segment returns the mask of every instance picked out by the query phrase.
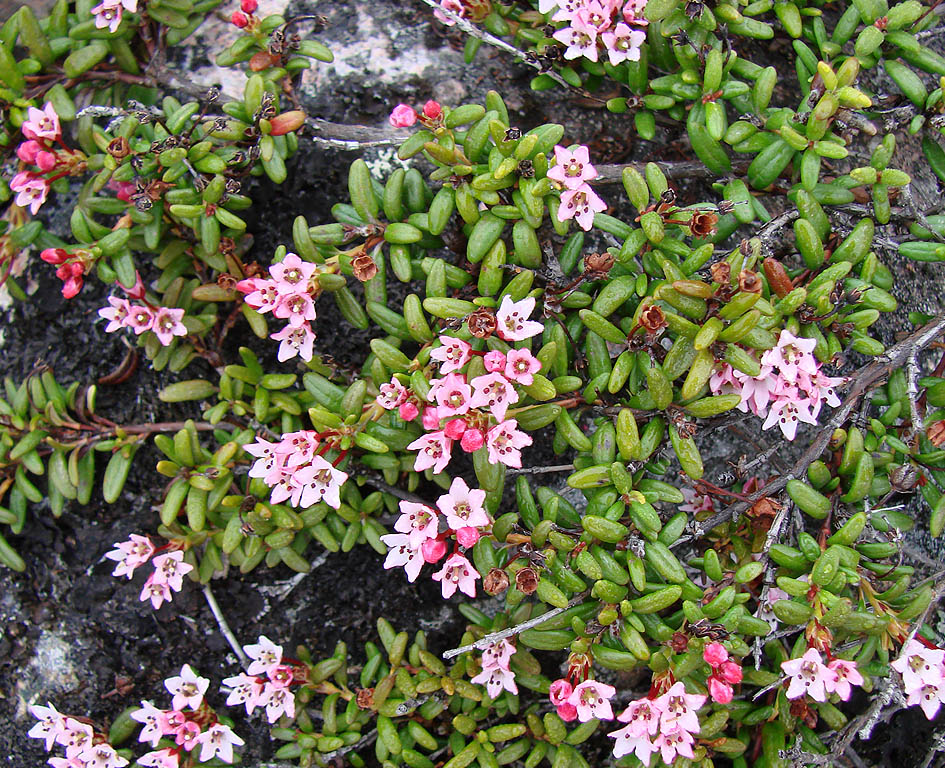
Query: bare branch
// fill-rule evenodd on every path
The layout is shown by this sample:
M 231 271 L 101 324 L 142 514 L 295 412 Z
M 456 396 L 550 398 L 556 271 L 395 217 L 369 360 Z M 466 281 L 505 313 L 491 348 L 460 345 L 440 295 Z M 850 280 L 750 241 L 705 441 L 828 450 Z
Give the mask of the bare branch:
M 249 665 L 249 659 L 243 650 L 228 624 L 217 602 L 209 585 L 203 586 L 203 593 L 210 610 L 217 622 L 218 628 L 238 658 L 241 665 L 245 670 Z

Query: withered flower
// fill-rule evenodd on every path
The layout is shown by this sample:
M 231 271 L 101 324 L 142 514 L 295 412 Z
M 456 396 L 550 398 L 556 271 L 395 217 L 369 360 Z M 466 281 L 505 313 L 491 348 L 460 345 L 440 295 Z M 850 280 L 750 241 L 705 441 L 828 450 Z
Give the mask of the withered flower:
M 939 420 L 930 425 L 927 430 L 927 435 L 931 443 L 937 448 L 944 444 L 945 444 L 945 420 Z
M 372 710 L 374 707 L 374 688 L 362 688 L 357 691 L 356 698 L 356 702 L 358 707 L 363 710 Z
M 659 332 L 667 326 L 665 315 L 662 309 L 657 305 L 653 304 L 645 308 L 640 315 L 640 325 L 650 334 L 654 334 Z
M 492 335 L 496 328 L 496 318 L 493 310 L 485 307 L 480 307 L 470 314 L 467 318 L 467 324 L 471 334 L 478 338 L 486 338 Z
M 503 593 L 509 586 L 510 580 L 507 574 L 503 569 L 497 568 L 492 568 L 487 574 L 483 580 L 483 590 L 488 594 L 494 596 Z
M 111 140 L 107 146 L 107 151 L 111 156 L 117 160 L 121 160 L 130 154 L 131 150 L 128 140 L 125 137 L 121 136 Z
M 713 283 L 714 282 L 721 285 L 725 285 L 729 284 L 731 273 L 731 267 L 729 263 L 724 261 L 720 261 L 712 264 L 709 269 Z
M 606 276 L 615 263 L 615 257 L 610 252 L 606 251 L 603 253 L 593 253 L 587 254 L 584 258 L 584 272 L 595 275 Z
M 689 638 L 684 632 L 674 632 L 670 640 L 669 644 L 674 653 L 684 653 L 688 648 Z
M 762 289 L 762 283 L 760 278 L 757 273 L 749 270 L 742 270 L 739 275 L 738 286 L 740 291 L 751 293 L 760 293 Z
M 910 464 L 904 464 L 894 467 L 888 474 L 888 478 L 891 486 L 895 491 L 907 493 L 914 491 L 919 481 L 918 472 L 914 466 Z
M 713 212 L 700 210 L 693 213 L 688 224 L 688 225 L 693 236 L 700 238 L 708 237 L 716 232 L 718 220 L 718 215 Z
M 361 250 L 351 259 L 351 267 L 354 275 L 360 282 L 365 282 L 373 278 L 377 273 L 377 266 L 373 258 L 365 250 Z
M 516 588 L 524 594 L 527 595 L 534 593 L 537 588 L 538 579 L 538 575 L 536 571 L 529 567 L 525 567 L 516 574 Z

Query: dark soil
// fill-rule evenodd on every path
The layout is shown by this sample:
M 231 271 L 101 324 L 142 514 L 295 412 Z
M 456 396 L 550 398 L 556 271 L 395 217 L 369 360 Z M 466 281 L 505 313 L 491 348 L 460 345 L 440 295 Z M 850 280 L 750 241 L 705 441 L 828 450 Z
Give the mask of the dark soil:
M 146 447 L 138 455 L 121 500 L 109 507 L 97 496 L 87 508 L 69 507 L 61 518 L 53 519 L 47 508 L 35 507 L 21 535 L 11 540 L 28 564 L 23 575 L 0 569 L 0 698 L 0 752 L 9 766 L 40 765 L 46 758 L 40 742 L 25 737 L 31 721 L 26 705 L 51 701 L 61 710 L 105 722 L 145 697 L 162 706 L 167 697 L 161 682 L 187 662 L 213 681 L 212 692 L 222 679 L 237 672 L 236 660 L 220 633 L 199 589 L 190 584 L 157 613 L 138 599 L 142 579 L 116 580 L 102 555 L 131 533 L 154 532 L 163 483 L 153 469 L 158 453 Z M 330 25 L 319 37 L 339 53 L 339 63 L 307 79 L 302 97 L 311 114 L 339 122 L 380 125 L 395 102 L 421 103 L 431 96 L 452 104 L 480 100 L 491 87 L 502 92 L 521 129 L 552 120 L 566 125 L 566 139 L 590 143 L 597 162 L 668 159 L 687 149 L 677 131 L 662 131 L 653 143 L 633 139 L 628 120 L 554 92 L 534 93 L 527 88 L 532 71 L 484 48 L 471 66 L 462 65 L 461 35 L 430 24 L 430 12 L 420 1 L 380 0 L 368 4 L 347 0 L 316 4 L 293 0 L 286 13 L 325 13 Z M 245 644 L 263 633 L 291 649 L 303 642 L 316 654 L 329 654 L 338 640 L 348 642 L 354 664 L 360 663 L 360 645 L 373 636 L 376 619 L 384 615 L 400 629 L 427 631 L 432 650 L 444 650 L 458 638 L 463 623 L 459 614 L 439 597 L 439 585 L 425 578 L 410 586 L 401 574 L 382 570 L 382 558 L 366 547 L 330 556 L 310 549 L 316 568 L 281 598 L 294 574 L 284 568 L 242 576 L 233 572 L 211 586 L 236 636 Z M 38 286 L 29 301 L 16 304 L 4 319 L 0 374 L 20 379 L 41 363 L 52 367 L 61 382 L 92 382 L 117 366 L 127 350 L 118 334 L 106 334 L 96 315 L 108 292 L 93 280 L 74 301 L 63 301 L 52 269 L 34 258 L 27 274 Z M 256 242 L 249 257 L 267 264 L 276 244 L 291 245 L 291 221 L 302 213 L 311 225 L 330 221 L 330 205 L 346 198 L 346 170 L 354 155 L 304 143 L 282 188 L 260 183 L 251 193 L 258 202 L 247 215 Z M 131 379 L 115 388 L 100 388 L 99 412 L 120 423 L 172 420 L 198 415 L 196 409 L 161 403 L 155 393 L 178 375 L 153 372 L 145 363 Z M 878 728 L 870 747 L 859 752 L 870 765 L 919 765 L 931 740 L 931 725 L 913 710 Z M 318 349 L 344 365 L 360 365 L 370 334 L 350 331 L 329 299 L 320 305 Z M 897 265 L 897 295 L 904 307 L 886 327 L 885 342 L 906 327 L 904 308 L 934 311 L 941 304 L 926 264 Z M 238 731 L 247 741 L 243 763 L 252 766 L 271 757 L 273 748 L 262 718 L 240 718 Z M 212 30 L 187 51 L 181 65 L 197 78 L 213 50 Z M 717 197 L 700 182 L 678 182 L 681 204 Z M 548 435 L 537 438 L 532 457 L 554 463 Z M 372 63 L 379 54 L 405 65 L 382 73 Z M 250 345 L 271 361 L 275 346 L 253 341 Z M 242 325 L 231 336 L 234 346 L 251 336 Z M 618 186 L 604 196 L 616 204 L 624 197 Z M 728 444 L 718 450 L 718 461 L 736 455 Z M 368 154 L 382 164 L 391 157 L 382 151 Z M 204 375 L 197 362 L 185 377 Z M 927 192 L 933 197 L 939 192 L 929 179 Z M 211 701 L 222 705 L 223 697 L 213 692 Z M 426 62 L 412 71 L 411 61 Z

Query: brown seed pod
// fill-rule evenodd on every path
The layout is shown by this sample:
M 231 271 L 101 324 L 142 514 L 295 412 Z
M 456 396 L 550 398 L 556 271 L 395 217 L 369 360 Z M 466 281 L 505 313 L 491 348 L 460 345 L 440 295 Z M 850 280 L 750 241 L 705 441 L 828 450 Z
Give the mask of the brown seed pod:
M 740 291 L 751 293 L 760 293 L 762 289 L 762 283 L 760 278 L 757 273 L 749 270 L 742 270 L 739 275 L 738 286 Z
M 486 575 L 483 580 L 483 589 L 487 594 L 495 596 L 502 593 L 509 587 L 510 581 L 508 575 L 503 569 L 497 568 L 492 568 Z
M 537 588 L 538 579 L 538 575 L 536 571 L 529 567 L 525 567 L 516 574 L 516 588 L 524 594 L 527 595 L 534 593 Z
M 715 213 L 707 211 L 695 211 L 691 217 L 688 225 L 693 236 L 700 238 L 708 237 L 716 232 L 718 220 L 718 216 Z
M 351 259 L 351 266 L 354 276 L 361 282 L 365 282 L 373 278 L 378 272 L 377 266 L 373 258 L 362 249 Z
M 712 263 L 709 268 L 712 280 L 716 283 L 722 285 L 729 285 L 731 274 L 731 267 L 729 263 L 723 261 Z

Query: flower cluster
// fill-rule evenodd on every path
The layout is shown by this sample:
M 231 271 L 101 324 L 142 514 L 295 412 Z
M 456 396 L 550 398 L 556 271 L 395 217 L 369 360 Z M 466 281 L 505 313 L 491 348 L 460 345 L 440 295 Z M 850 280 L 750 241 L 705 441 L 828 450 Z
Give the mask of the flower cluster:
M 288 320 L 289 324 L 280 332 L 271 334 L 271 338 L 281 342 L 277 355 L 280 363 L 297 355 L 306 362 L 312 360 L 315 335 L 310 324 L 316 317 L 312 281 L 316 269 L 315 265 L 305 262 L 297 254 L 289 253 L 281 262 L 272 265 L 269 270 L 270 278 L 247 278 L 236 284 L 236 288 L 246 294 L 244 301 L 260 313 L 272 312 L 275 317 Z
M 250 477 L 261 478 L 272 489 L 271 498 L 272 503 L 281 503 L 288 500 L 291 506 L 306 508 L 323 501 L 337 510 L 340 506 L 340 490 L 349 475 L 337 469 L 321 455 L 327 450 L 327 446 L 322 444 L 319 433 L 311 430 L 301 430 L 283 434 L 279 442 L 271 442 L 259 437 L 253 444 L 244 445 L 244 449 L 256 459 L 249 473 Z
M 825 702 L 828 694 L 835 693 L 845 702 L 851 694 L 851 685 L 862 685 L 863 679 L 854 662 L 838 659 L 834 659 L 824 666 L 819 650 L 810 647 L 800 658 L 782 662 L 781 667 L 790 679 L 786 694 L 788 699 L 797 699 L 807 694 L 816 701 Z
M 734 369 L 727 363 L 710 378 L 710 388 L 714 394 L 738 393 L 742 398 L 738 408 L 743 412 L 752 411 L 756 416 L 766 418 L 762 428 L 766 430 L 777 424 L 787 440 L 793 440 L 800 422 L 815 424 L 823 403 L 835 407 L 841 403 L 834 389 L 845 380 L 830 377 L 823 373 L 820 365 L 812 353 L 816 344 L 815 340 L 798 337 L 786 329 L 781 331 L 776 347 L 762 353 L 760 373 L 754 377 Z
M 109 306 L 98 310 L 99 316 L 107 320 L 106 332 L 114 332 L 124 328 L 131 328 L 137 336 L 151 330 L 163 346 L 170 346 L 175 336 L 186 336 L 188 332 L 183 322 L 185 311 L 180 308 L 172 308 L 141 303 L 132 303 L 127 299 L 112 296 L 108 298 Z
M 903 648 L 898 658 L 889 665 L 900 673 L 907 698 L 907 706 L 919 704 L 927 718 L 933 720 L 945 698 L 945 650 L 927 647 L 913 638 Z
M 630 0 L 624 3 L 619 0 L 539 0 L 539 10 L 543 13 L 553 12 L 551 20 L 555 22 L 567 22 L 566 26 L 553 33 L 553 38 L 566 46 L 563 58 L 570 60 L 582 57 L 597 62 L 602 48 L 606 53 L 612 66 L 616 66 L 625 61 L 638 61 L 640 57 L 640 48 L 646 38 L 646 32 L 635 27 L 645 26 L 647 22 L 643 15 L 646 4 L 645 0 Z
M 84 283 L 84 277 L 92 261 L 92 255 L 88 250 L 81 248 L 70 253 L 61 248 L 47 248 L 40 252 L 41 259 L 47 263 L 57 266 L 56 275 L 63 283 L 61 291 L 64 298 L 71 299 L 81 291 Z
M 251 26 L 255 20 L 252 16 L 258 8 L 258 4 L 257 0 L 241 0 L 240 5 L 240 9 L 233 12 L 230 19 L 233 25 L 241 29 Z
M 612 708 L 609 700 L 616 694 L 616 688 L 594 680 L 586 680 L 572 687 L 571 682 L 563 677 L 553 682 L 549 690 L 549 699 L 556 708 L 558 714 L 566 723 L 577 719 L 581 722 L 587 722 L 593 719 L 610 720 L 614 717 Z
M 399 128 L 413 126 L 419 118 L 422 124 L 433 127 L 441 119 L 443 114 L 441 105 L 433 100 L 428 100 L 424 105 L 421 111 L 417 112 L 413 107 L 402 103 L 397 105 L 392 111 L 389 117 L 389 122 L 392 127 Z
M 242 746 L 245 742 L 226 725 L 220 723 L 215 713 L 203 699 L 211 681 L 198 675 L 189 665 L 184 664 L 179 675 L 164 681 L 165 687 L 172 696 L 171 710 L 162 710 L 145 701 L 141 701 L 141 707 L 130 715 L 143 726 L 138 738 L 140 742 L 148 742 L 153 750 L 137 760 L 139 765 L 157 768 L 179 768 L 183 751 L 194 753 L 199 748 L 198 761 L 206 762 L 215 758 L 227 763 L 233 763 L 233 746 Z M 165 743 L 173 738 L 173 746 L 162 746 L 162 739 Z M 192 764 L 192 760 L 183 764 Z
M 27 118 L 20 127 L 25 140 L 17 148 L 16 153 L 19 160 L 28 165 L 35 166 L 36 170 L 25 170 L 16 174 L 10 182 L 10 188 L 16 195 L 14 202 L 18 207 L 28 207 L 34 216 L 47 199 L 51 184 L 58 179 L 84 167 L 85 156 L 80 152 L 71 150 L 63 145 L 60 120 L 52 104 L 48 101 L 42 109 L 28 107 Z
M 158 551 L 147 537 L 131 534 L 129 541 L 115 543 L 115 549 L 108 552 L 105 557 L 117 563 L 112 573 L 115 577 L 125 576 L 130 580 L 136 569 L 150 561 L 155 570 L 147 579 L 140 595 L 141 602 L 150 600 L 154 609 L 158 608 L 166 601 L 172 601 L 173 592 L 181 591 L 183 584 L 183 576 L 193 570 L 193 565 L 183 561 L 184 553 L 179 550 L 166 552 L 152 557 Z
M 693 759 L 693 735 L 701 732 L 697 712 L 706 700 L 707 696 L 696 694 L 687 694 L 683 682 L 676 682 L 662 695 L 655 698 L 646 697 L 632 702 L 616 719 L 627 724 L 624 728 L 609 733 L 609 737 L 615 739 L 613 753 L 617 758 L 633 753 L 645 766 L 649 766 L 651 756 L 658 752 L 664 763 L 671 764 L 678 755 Z
M 547 177 L 558 183 L 563 189 L 557 211 L 557 219 L 562 222 L 572 218 L 586 231 L 592 229 L 595 212 L 604 212 L 607 207 L 591 188 L 588 182 L 598 177 L 598 172 L 590 162 L 588 147 L 578 146 L 572 150 L 559 146 L 555 146 L 555 164 L 547 171 Z
M 432 467 L 435 473 L 442 472 L 450 462 L 454 442 L 458 441 L 464 451 L 473 452 L 485 446 L 491 463 L 502 463 L 512 467 L 521 467 L 521 448 L 532 444 L 532 437 L 519 430 L 517 420 L 506 418 L 509 406 L 520 400 L 515 384 L 526 386 L 532 384 L 541 364 L 528 349 L 511 349 L 507 354 L 495 349 L 487 353 L 475 352 L 468 342 L 441 334 L 440 345 L 431 352 L 431 358 L 440 363 L 439 373 L 446 375 L 432 380 L 425 400 L 408 390 L 396 376 L 381 386 L 376 402 L 387 410 L 397 409 L 401 418 L 410 422 L 422 413 L 422 424 L 427 432 L 406 447 L 418 451 L 414 467 L 417 472 Z M 531 297 L 515 302 L 505 295 L 495 317 L 497 334 L 505 341 L 521 341 L 542 332 L 543 324 L 526 319 L 534 309 L 535 299 Z M 461 372 L 475 355 L 482 355 L 486 373 L 467 382 L 467 376 Z
M 90 724 L 59 713 L 50 702 L 47 706 L 33 705 L 29 708 L 31 713 L 38 721 L 28 732 L 29 737 L 43 739 L 47 751 L 51 751 L 54 745 L 61 745 L 65 750 L 65 757 L 52 757 L 47 761 L 56 768 L 120 768 L 128 764 L 128 760 L 119 755 L 103 734 L 95 732 Z
M 496 699 L 503 689 L 517 695 L 518 689 L 514 679 L 515 677 L 509 666 L 511 657 L 517 650 L 508 640 L 502 639 L 483 650 L 481 661 L 482 668 L 480 673 L 470 680 L 474 683 L 485 685 L 490 698 Z
M 104 0 L 99 4 L 90 10 L 95 19 L 95 25 L 97 29 L 102 29 L 108 26 L 109 32 L 114 33 L 122 21 L 123 11 L 133 13 L 137 11 L 137 0 Z
M 458 477 L 453 480 L 448 493 L 440 496 L 436 503 L 438 511 L 421 503 L 400 501 L 400 516 L 394 526 L 396 533 L 383 535 L 381 539 L 389 549 L 384 565 L 385 569 L 404 567 L 410 582 L 415 581 L 424 563 L 437 563 L 448 551 L 447 539 L 454 538 L 453 550 L 439 571 L 432 576 L 433 580 L 441 582 L 442 595 L 446 600 L 459 590 L 470 597 L 476 597 L 476 582 L 481 576 L 462 552 L 475 545 L 481 535 L 481 529 L 491 526 L 492 521 L 484 506 L 486 492 L 480 489 L 470 489 L 463 479 Z M 441 518 L 445 523 L 444 531 L 439 531 Z
M 287 663 L 283 658 L 283 647 L 275 644 L 265 636 L 260 636 L 257 643 L 243 646 L 243 650 L 252 661 L 246 672 L 224 680 L 223 684 L 230 689 L 226 704 L 230 706 L 244 705 L 248 715 L 257 707 L 265 707 L 268 722 L 273 725 L 283 714 L 292 719 L 295 715 L 295 696 L 290 689 L 290 685 L 306 682 L 305 671 L 302 667 Z
M 741 665 L 729 659 L 729 653 L 722 644 L 717 642 L 709 642 L 703 650 L 703 658 L 710 666 L 712 671 L 707 682 L 708 690 L 713 701 L 723 704 L 731 703 L 733 696 L 733 685 L 740 683 L 743 675 Z

